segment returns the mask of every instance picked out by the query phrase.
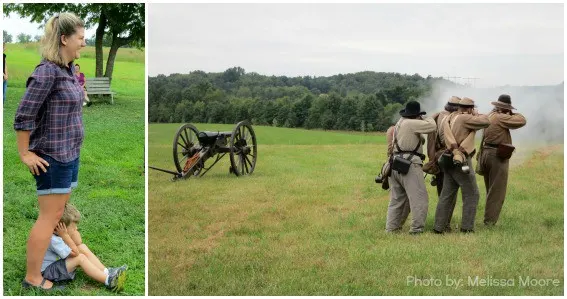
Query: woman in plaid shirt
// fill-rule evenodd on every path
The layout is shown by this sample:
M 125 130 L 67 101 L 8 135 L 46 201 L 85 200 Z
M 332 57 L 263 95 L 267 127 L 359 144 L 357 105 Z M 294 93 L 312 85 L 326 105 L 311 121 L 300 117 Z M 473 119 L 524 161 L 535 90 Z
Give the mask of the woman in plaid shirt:
M 17 132 L 17 140 L 18 150 L 21 160 L 29 169 L 36 181 L 39 207 L 39 216 L 31 230 L 27 245 L 27 273 L 22 285 L 26 287 L 34 287 L 44 289 L 53 289 L 52 282 L 44 280 L 40 271 L 43 257 L 50 242 L 50 238 L 64 211 L 65 203 L 69 200 L 72 188 L 77 187 L 80 148 L 83 140 L 82 112 L 83 90 L 74 73 L 73 61 L 80 57 L 80 50 L 85 47 L 84 32 L 84 22 L 72 13 L 62 13 L 49 19 L 45 27 L 45 32 L 41 42 L 42 60 L 28 79 L 26 84 L 27 88 L 16 113 L 14 127 Z

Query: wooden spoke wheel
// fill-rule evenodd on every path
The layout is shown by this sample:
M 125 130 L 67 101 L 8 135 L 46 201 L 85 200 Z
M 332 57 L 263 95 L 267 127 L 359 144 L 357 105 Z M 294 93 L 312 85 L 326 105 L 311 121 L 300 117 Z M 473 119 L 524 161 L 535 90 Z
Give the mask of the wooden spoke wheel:
M 257 143 L 255 133 L 250 124 L 246 120 L 238 123 L 232 133 L 229 144 L 230 148 L 231 172 L 238 176 L 251 174 L 254 170 L 257 158 Z
M 174 163 L 178 172 L 180 173 L 184 172 L 188 159 L 193 157 L 200 152 L 201 146 L 197 137 L 199 132 L 197 128 L 190 124 L 183 124 L 178 130 L 174 138 L 173 145 L 173 155 Z M 197 176 L 200 173 L 204 166 L 202 160 L 194 170 L 193 175 Z

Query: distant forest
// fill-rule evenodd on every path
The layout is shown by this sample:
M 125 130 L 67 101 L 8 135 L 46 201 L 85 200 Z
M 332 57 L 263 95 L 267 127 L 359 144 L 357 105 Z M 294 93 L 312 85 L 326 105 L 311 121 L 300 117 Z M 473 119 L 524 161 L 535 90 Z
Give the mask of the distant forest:
M 267 76 L 252 72 L 247 74 L 242 67 L 233 67 L 221 73 L 206 73 L 202 71 L 196 71 L 186 74 L 159 75 L 155 77 L 149 77 L 149 122 L 182 123 L 188 122 L 203 123 L 236 123 L 242 120 L 250 120 L 252 124 L 296 128 L 335 130 L 376 131 L 384 131 L 393 123 L 394 117 L 404 106 L 406 102 L 430 95 L 433 83 L 439 80 L 452 83 L 443 79 L 429 76 L 425 78 L 418 74 L 408 75 L 392 73 L 365 71 L 352 74 L 342 74 L 326 77 L 305 76 L 301 77 Z

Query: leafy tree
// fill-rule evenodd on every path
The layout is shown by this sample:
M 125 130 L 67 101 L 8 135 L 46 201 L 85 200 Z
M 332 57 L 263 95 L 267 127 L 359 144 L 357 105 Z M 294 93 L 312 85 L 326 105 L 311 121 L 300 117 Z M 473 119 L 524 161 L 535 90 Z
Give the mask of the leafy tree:
M 21 33 L 17 35 L 17 42 L 20 43 L 29 43 L 33 40 L 32 39 L 31 35 L 22 33 Z
M 312 128 L 322 128 L 322 117 L 326 110 L 328 106 L 328 95 L 321 95 L 314 99 L 311 106 L 308 111 L 308 116 L 306 122 L 306 127 L 311 129 Z
M 201 122 L 201 123 L 206 121 L 205 103 L 201 101 L 197 101 L 193 106 L 193 112 L 192 121 L 197 122 Z
M 277 112 L 278 107 L 276 105 L 274 101 L 267 101 L 266 104 L 265 109 L 264 118 L 269 124 L 273 124 L 275 127 L 274 121 L 276 118 Z
M 294 127 L 303 127 L 304 124 L 308 116 L 308 112 L 311 106 L 313 100 L 313 96 L 307 93 L 302 99 L 297 101 L 292 105 L 291 112 L 292 123 Z
M 3 41 L 6 43 L 12 43 L 12 35 L 7 32 L 8 31 L 3 30 Z
M 277 122 L 280 126 L 284 126 L 287 123 L 288 128 L 291 124 L 288 120 L 289 114 L 291 110 L 291 99 L 288 97 L 284 97 L 276 100 L 277 113 L 275 117 L 277 121 Z
M 359 99 L 357 98 L 348 97 L 343 100 L 339 109 L 337 120 L 337 129 L 342 130 L 357 130 L 358 119 L 356 113 L 356 101 Z
M 325 110 L 321 116 L 320 121 L 321 123 L 321 127 L 326 130 L 328 130 L 333 129 L 335 122 L 334 116 L 332 112 L 329 110 Z
M 239 67 L 232 67 L 234 68 L 227 69 L 223 74 L 223 81 L 233 83 L 237 81 L 241 76 L 245 74 L 245 70 L 243 68 Z
M 128 45 L 133 45 L 139 48 L 144 47 L 145 35 L 145 3 L 134 3 L 124 4 L 120 4 L 108 4 L 100 6 L 100 18 L 106 18 L 108 23 L 109 30 L 109 34 L 112 38 L 104 76 L 111 79 L 114 67 L 114 62 L 119 48 Z

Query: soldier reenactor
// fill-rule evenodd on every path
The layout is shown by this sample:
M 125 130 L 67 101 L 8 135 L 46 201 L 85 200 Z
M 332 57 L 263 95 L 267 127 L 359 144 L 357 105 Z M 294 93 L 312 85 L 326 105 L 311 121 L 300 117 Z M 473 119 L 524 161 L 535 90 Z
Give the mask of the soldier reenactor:
M 457 194 L 459 187 L 462 188 L 463 205 L 461 229 L 461 232 L 474 232 L 474 224 L 479 197 L 479 192 L 474 171 L 468 171 L 468 166 L 471 165 L 471 159 L 475 152 L 475 148 L 474 139 L 476 131 L 488 127 L 490 123 L 488 117 L 485 115 L 478 114 L 472 99 L 464 97 L 459 103 L 459 109 L 448 116 L 446 122 L 443 124 L 442 131 L 447 149 L 451 151 L 454 157 L 450 159 L 453 163 L 443 163 L 441 166 L 444 172 L 444 178 L 443 187 L 436 210 L 434 232 L 439 233 L 443 233 L 446 227 L 451 210 L 451 199 Z M 455 166 L 454 161 L 460 162 Z
M 440 196 L 443 186 L 443 181 L 444 175 L 437 162 L 442 153 L 446 150 L 444 136 L 440 133 L 442 132 L 441 128 L 445 121 L 447 116 L 458 110 L 458 105 L 461 99 L 460 97 L 452 96 L 446 104 L 443 111 L 436 113 L 432 117 L 436 122 L 437 130 L 433 133 L 428 134 L 427 145 L 427 150 L 429 161 L 423 168 L 424 172 L 434 175 L 432 179 L 432 185 L 436 186 L 438 196 Z M 455 195 L 451 200 L 449 219 L 445 231 L 451 231 L 450 224 L 451 219 L 454 208 L 455 207 L 457 194 L 455 192 Z
M 522 127 L 527 123 L 525 118 L 522 114 L 511 112 L 516 109 L 511 105 L 511 96 L 504 94 L 499 96 L 498 101 L 491 104 L 495 107 L 488 116 L 491 125 L 484 130 L 483 137 L 478 157 L 477 172 L 481 175 L 483 175 L 486 189 L 486 204 L 484 218 L 485 225 L 494 225 L 498 220 L 506 195 L 509 166 L 509 160 L 514 149 L 510 132 L 510 129 L 517 129 Z
M 422 111 L 419 103 L 415 101 L 411 101 L 406 104 L 405 109 L 400 111 L 401 118 L 397 123 L 394 129 L 393 136 L 393 158 L 391 166 L 392 170 L 389 178 L 390 192 L 390 201 L 387 216 L 386 231 L 390 232 L 399 231 L 403 223 L 404 205 L 409 201 L 410 208 L 412 215 L 412 222 L 410 228 L 410 233 L 415 234 L 423 232 L 428 209 L 428 196 L 424 180 L 422 167 L 425 156 L 423 153 L 423 146 L 424 140 L 421 134 L 428 134 L 435 131 L 435 121 L 430 117 L 422 118 L 427 113 Z
M 391 174 L 391 163 L 393 156 L 394 144 L 393 140 L 394 138 L 394 134 L 395 126 L 390 126 L 386 132 L 387 140 L 387 153 L 388 161 L 384 167 L 383 167 L 381 175 L 382 175 L 382 189 L 387 190 L 389 189 L 389 177 Z M 406 201 L 403 207 L 400 217 L 402 220 L 399 227 L 403 226 L 410 212 L 410 206 L 409 201 Z

